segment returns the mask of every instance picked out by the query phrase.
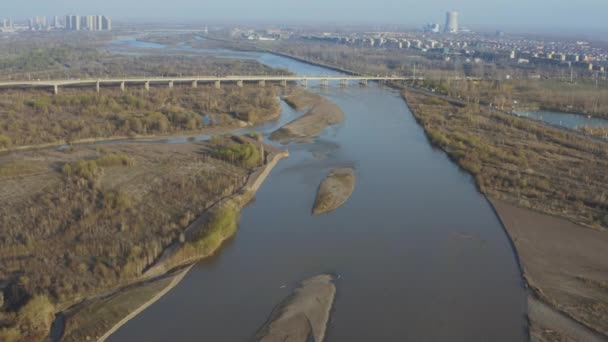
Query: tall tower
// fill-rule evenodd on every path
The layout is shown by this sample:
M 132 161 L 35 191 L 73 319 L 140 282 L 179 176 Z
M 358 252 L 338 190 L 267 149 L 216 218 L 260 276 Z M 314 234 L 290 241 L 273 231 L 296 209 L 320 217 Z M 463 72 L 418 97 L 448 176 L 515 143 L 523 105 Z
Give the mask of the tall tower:
M 458 12 L 454 11 L 448 11 L 446 15 L 446 22 L 444 30 L 444 33 L 458 33 L 459 29 L 458 22 L 458 16 L 459 16 Z

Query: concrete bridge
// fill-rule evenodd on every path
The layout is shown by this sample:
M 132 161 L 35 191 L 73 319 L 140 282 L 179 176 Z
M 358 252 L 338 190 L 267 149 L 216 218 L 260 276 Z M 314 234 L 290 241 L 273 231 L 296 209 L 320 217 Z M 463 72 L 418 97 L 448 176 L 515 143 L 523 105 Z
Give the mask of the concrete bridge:
M 268 83 L 274 83 L 285 87 L 289 83 L 299 83 L 306 87 L 309 81 L 320 81 L 323 86 L 327 86 L 332 82 L 338 82 L 343 86 L 348 86 L 352 81 L 366 86 L 368 82 L 404 82 L 410 80 L 421 80 L 424 78 L 418 77 L 390 77 L 356 76 L 226 76 L 222 77 L 204 76 L 196 76 L 192 77 L 151 77 L 87 79 L 44 80 L 0 82 L 0 89 L 46 88 L 52 90 L 55 94 L 59 93 L 61 87 L 94 87 L 98 93 L 101 87 L 116 86 L 124 91 L 127 86 L 132 86 L 143 87 L 148 91 L 151 85 L 163 85 L 173 89 L 175 84 L 187 84 L 194 88 L 201 84 L 213 84 L 216 88 L 220 88 L 222 83 L 230 83 L 242 87 L 244 83 L 254 83 L 264 87 Z

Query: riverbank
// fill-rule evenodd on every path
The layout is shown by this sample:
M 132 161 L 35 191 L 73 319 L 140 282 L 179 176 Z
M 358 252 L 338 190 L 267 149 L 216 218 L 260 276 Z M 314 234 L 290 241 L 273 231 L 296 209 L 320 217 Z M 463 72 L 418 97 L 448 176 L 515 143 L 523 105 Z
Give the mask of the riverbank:
M 182 238 L 166 248 L 159 259 L 141 275 L 141 285 L 129 286 L 101 299 L 92 301 L 66 318 L 67 324 L 72 320 L 78 321 L 81 326 L 92 328 L 96 331 L 105 331 L 103 335 L 99 336 L 86 329 L 79 328 L 70 330 L 68 336 L 64 336 L 63 341 L 78 341 L 87 336 L 96 336 L 97 341 L 103 341 L 125 324 L 159 299 L 181 281 L 196 262 L 213 255 L 221 248 L 222 244 L 236 233 L 236 226 L 238 219 L 238 213 L 253 197 L 266 178 L 279 161 L 288 157 L 288 152 L 264 146 L 268 154 L 264 166 L 258 168 L 251 173 L 243 187 L 238 192 L 221 200 L 209 208 L 184 230 Z M 234 221 L 229 223 L 231 228 L 223 231 L 214 239 L 209 238 L 218 232 L 212 230 L 214 215 L 224 212 L 228 207 L 235 212 Z M 167 282 L 168 275 L 172 274 L 177 269 L 184 269 L 168 277 L 172 280 L 165 286 L 157 289 L 155 294 L 151 298 L 141 302 L 131 300 L 140 297 L 142 292 L 150 292 L 150 287 L 155 286 L 157 282 Z M 112 316 L 100 316 L 99 310 L 103 310 Z M 206 247 L 198 248 L 200 241 L 204 241 Z M 108 306 L 100 306 L 99 300 Z M 95 310 L 88 309 L 89 307 L 99 307 Z M 122 314 L 117 314 L 118 310 L 122 310 Z M 120 316 L 125 316 L 115 323 Z M 83 311 L 83 315 L 78 314 Z
M 608 180 L 603 170 L 607 167 L 608 145 L 597 141 L 503 114 L 460 103 L 453 103 L 441 98 L 405 91 L 404 96 L 418 122 L 423 126 L 429 140 L 444 151 L 461 167 L 474 176 L 479 190 L 490 200 L 510 237 L 521 265 L 524 278 L 534 293 L 529 302 L 530 335 L 534 339 L 545 340 L 550 332 L 559 332 L 558 335 L 580 340 L 580 336 L 594 336 L 603 340 L 608 336 L 605 318 L 608 314 L 608 238 L 606 234 L 608 214 L 605 199 L 597 198 L 597 190 L 606 188 Z M 535 300 L 540 300 L 554 310 L 540 310 Z M 564 317 L 572 320 L 566 328 L 562 324 Z
M 531 338 L 541 341 L 553 339 L 583 341 L 608 341 L 608 323 L 605 318 L 608 317 L 608 234 L 581 227 L 569 221 L 521 208 L 500 200 L 489 198 L 513 243 L 521 264 L 523 276 L 532 291 L 528 302 Z

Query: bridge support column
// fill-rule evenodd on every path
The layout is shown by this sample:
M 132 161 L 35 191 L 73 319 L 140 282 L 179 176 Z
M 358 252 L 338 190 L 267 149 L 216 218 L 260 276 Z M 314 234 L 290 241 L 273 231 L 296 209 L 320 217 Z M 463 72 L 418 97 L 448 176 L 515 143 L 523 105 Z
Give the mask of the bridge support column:
M 197 80 L 193 80 L 195 81 L 192 81 L 192 88 L 197 88 L 198 84 Z
M 59 93 L 59 87 L 58 85 L 54 85 L 53 88 L 54 95 L 58 95 Z
M 307 79 L 302 79 L 301 81 L 301 85 L 306 88 L 308 85 Z
M 126 88 L 125 83 L 123 80 L 120 84 L 120 88 L 122 92 L 124 92 Z
M 239 87 L 243 87 L 243 81 L 242 80 L 238 80 L 237 82 L 237 86 Z
M 280 83 L 281 86 L 283 87 L 287 87 L 287 80 L 281 80 Z
M 222 88 L 221 87 L 221 82 L 220 80 L 216 80 L 214 84 L 215 84 L 215 88 L 218 89 Z
M 360 80 L 359 84 L 362 86 L 367 86 L 368 84 L 368 83 L 367 79 L 364 79 Z
M 340 83 L 342 87 L 347 87 L 348 85 L 348 80 L 346 79 L 342 79 Z
M 145 90 L 149 90 L 150 88 L 150 82 L 148 81 L 146 81 L 144 85 Z
M 100 93 L 100 81 L 97 81 L 96 84 L 96 92 L 99 93 Z
M 172 81 L 169 81 L 168 86 L 171 90 L 174 86 L 174 81 L 170 80 Z
M 266 83 L 265 80 L 260 80 L 259 82 L 259 86 L 261 87 L 265 87 Z
M 321 85 L 324 87 L 328 87 L 329 85 L 329 80 L 327 79 L 322 79 L 321 81 Z

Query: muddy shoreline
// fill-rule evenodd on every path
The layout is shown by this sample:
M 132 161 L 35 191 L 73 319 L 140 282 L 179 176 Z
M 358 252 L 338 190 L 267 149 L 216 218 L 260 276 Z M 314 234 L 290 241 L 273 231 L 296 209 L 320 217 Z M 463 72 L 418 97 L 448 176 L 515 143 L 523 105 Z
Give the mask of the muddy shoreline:
M 608 325 L 603 318 L 608 312 L 608 236 L 604 233 L 580 226 L 567 220 L 519 207 L 504 201 L 488 198 L 511 241 L 522 272 L 522 276 L 531 292 L 528 298 L 528 315 L 530 323 L 530 337 L 534 340 L 543 340 L 549 338 L 566 338 L 589 341 L 608 341 Z

